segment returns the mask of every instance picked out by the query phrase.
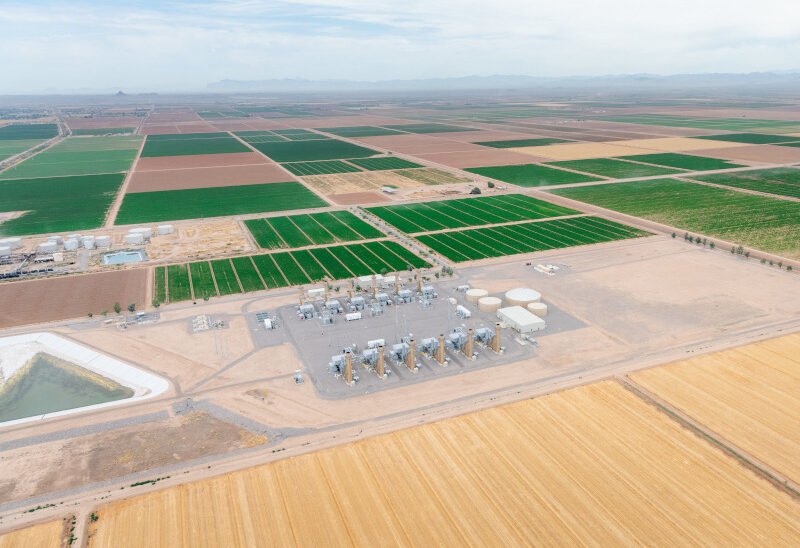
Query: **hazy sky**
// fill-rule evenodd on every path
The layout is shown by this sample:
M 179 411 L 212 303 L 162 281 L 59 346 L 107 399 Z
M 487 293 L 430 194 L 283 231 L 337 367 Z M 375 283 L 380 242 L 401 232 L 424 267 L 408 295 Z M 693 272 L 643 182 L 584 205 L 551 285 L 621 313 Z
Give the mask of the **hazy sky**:
M 514 74 L 545 76 L 651 73 L 745 72 L 800 69 L 800 0 L 546 0 L 401 0 L 221 1 L 55 2 L 0 0 L 0 93 L 37 93 L 55 89 L 61 90 L 194 91 L 221 79 L 255 80 L 281 78 L 381 80 L 475 75 Z

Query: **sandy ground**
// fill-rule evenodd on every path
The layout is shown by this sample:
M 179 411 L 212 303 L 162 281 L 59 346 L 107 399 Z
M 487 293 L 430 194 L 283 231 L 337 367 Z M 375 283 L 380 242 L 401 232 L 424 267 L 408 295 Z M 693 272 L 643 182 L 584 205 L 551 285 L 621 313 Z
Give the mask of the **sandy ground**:
M 75 318 L 91 313 L 98 314 L 103 310 L 111 311 L 115 302 L 119 302 L 124 309 L 129 303 L 135 303 L 138 309 L 143 309 L 147 301 L 148 269 L 132 269 L 99 273 L 57 277 L 5 283 L 0 284 L 0 328 Z
M 244 152 L 242 153 L 230 153 L 176 156 L 154 157 L 143 157 L 139 159 L 135 167 L 136 172 L 159 170 L 235 166 L 270 163 L 262 155 L 254 152 Z
M 218 221 L 202 221 L 185 224 L 176 224 L 174 234 L 164 235 L 155 235 L 146 247 L 146 253 L 150 259 L 175 261 L 234 254 L 252 250 L 249 240 L 242 230 L 240 224 L 232 220 L 220 220 Z
M 615 145 L 627 146 L 639 148 L 643 148 L 668 152 L 683 152 L 700 151 L 708 149 L 727 148 L 737 148 L 746 144 L 741 143 L 703 139 L 681 138 L 659 138 L 657 139 L 640 139 L 616 142 Z
M 303 181 L 311 187 L 325 195 L 334 194 L 339 194 L 378 190 L 383 186 L 389 185 L 402 189 L 424 186 L 424 183 L 391 171 L 376 171 L 372 172 L 362 172 L 309 176 L 303 177 Z M 437 173 L 430 170 L 412 170 L 416 171 L 424 171 L 432 176 L 432 181 L 452 182 L 455 177 L 443 172 L 437 179 Z
M 577 143 L 573 144 L 559 144 L 535 147 L 528 147 L 508 149 L 512 151 L 534 156 L 547 158 L 553 160 L 571 160 L 619 156 L 623 156 L 655 151 L 657 149 L 648 149 L 643 146 L 637 147 L 625 146 L 617 144 L 599 143 Z
M 379 192 L 367 191 L 364 192 L 356 192 L 327 195 L 327 198 L 337 204 L 342 205 L 353 205 L 385 202 L 389 202 L 392 200 Z
M 256 165 L 196 168 L 192 169 L 174 169 L 155 171 L 137 171 L 133 174 L 127 190 L 128 193 L 170 190 L 259 184 L 290 181 L 295 179 L 278 165 L 265 163 Z
M 194 110 L 189 108 L 169 109 L 162 109 L 160 108 L 153 111 L 148 117 L 147 124 L 168 123 L 189 122 L 202 120 Z
M 119 127 L 137 127 L 142 119 L 131 116 L 100 116 L 102 117 L 84 118 L 80 117 L 68 118 L 65 120 L 68 126 L 72 129 L 118 128 Z
M 481 150 L 465 152 L 449 152 L 429 154 L 416 154 L 417 157 L 451 167 L 458 168 L 480 167 L 491 166 L 519 164 L 524 164 L 541 161 L 548 161 L 549 159 L 542 156 L 536 156 L 515 152 L 509 149 L 492 149 L 481 146 Z
M 734 148 L 717 148 L 704 150 L 702 155 L 722 159 L 737 160 L 741 160 L 749 162 L 774 163 L 793 163 L 800 162 L 800 148 L 772 145 L 748 145 Z

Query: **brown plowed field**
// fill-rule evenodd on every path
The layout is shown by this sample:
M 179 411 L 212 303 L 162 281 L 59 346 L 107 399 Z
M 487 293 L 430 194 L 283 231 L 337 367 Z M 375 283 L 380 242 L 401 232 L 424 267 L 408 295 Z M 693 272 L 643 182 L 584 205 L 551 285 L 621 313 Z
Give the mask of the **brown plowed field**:
M 192 122 L 190 123 L 180 123 L 176 125 L 180 133 L 188 134 L 191 133 L 211 133 L 217 131 L 213 126 L 208 123 L 204 122 Z
M 100 518 L 91 525 L 91 547 L 144 546 L 340 546 L 587 545 L 610 546 L 633 545 L 797 545 L 800 541 L 799 503 L 726 454 L 611 380 L 493 409 L 489 409 L 108 504 L 94 511 Z
M 791 163 L 800 162 L 800 148 L 774 145 L 754 145 L 750 146 L 741 146 L 733 148 L 708 149 L 702 151 L 702 155 L 722 159 L 739 160 L 753 162 L 776 163 Z
M 148 123 L 168 123 L 183 122 L 200 121 L 203 119 L 191 109 L 168 109 L 164 110 L 160 109 L 159 110 L 152 112 L 148 118 Z
M 149 135 L 170 134 L 174 134 L 179 133 L 178 127 L 173 124 L 153 124 L 147 123 L 142 126 L 140 133 L 142 135 Z
M 360 126 L 364 125 L 375 126 L 416 123 L 420 122 L 417 120 L 411 120 L 381 116 L 367 115 L 362 116 L 335 116 L 312 118 L 286 118 L 281 121 L 293 128 L 318 128 L 348 126 Z
M 353 205 L 386 202 L 392 201 L 384 195 L 377 192 L 368 192 L 357 192 L 337 194 L 328 195 L 327 198 L 332 201 L 340 205 Z
M 424 159 L 444 165 L 456 168 L 480 167 L 519 164 L 527 164 L 542 161 L 548 161 L 548 159 L 543 157 L 538 157 L 527 154 L 522 154 L 506 149 L 490 149 L 483 146 L 477 151 L 426 154 L 416 154 L 418 158 Z
M 259 165 L 216 167 L 189 169 L 176 169 L 156 171 L 135 172 L 132 176 L 127 191 L 128 193 L 167 190 L 232 186 L 291 181 L 295 179 L 276 164 L 263 164 Z
M 65 533 L 65 523 L 62 519 L 37 525 L 0 535 L 0 548 L 62 548 L 66 545 L 67 539 Z
M 270 162 L 263 156 L 254 152 L 243 152 L 239 153 L 206 154 L 178 156 L 140 157 L 135 167 L 135 172 L 171 169 L 182 169 L 242 165 L 265 164 Z
M 487 130 L 482 130 L 478 131 L 454 132 L 448 132 L 442 135 L 451 140 L 474 143 L 475 142 L 483 142 L 524 139 L 537 138 L 541 136 L 527 133 L 507 132 Z
M 765 341 L 638 372 L 630 376 L 634 381 L 678 408 L 715 432 L 795 481 L 800 483 L 800 333 Z
M 106 128 L 137 127 L 142 119 L 137 117 L 123 116 L 116 117 L 110 116 L 103 116 L 94 118 L 67 118 L 66 122 L 71 129 L 87 129 Z
M 103 310 L 112 311 L 114 303 L 119 302 L 125 309 L 128 304 L 135 303 L 138 309 L 142 309 L 146 302 L 147 295 L 148 269 L 140 268 L 99 273 L 57 277 L 43 279 L 0 283 L 0 328 L 76 318 L 86 315 L 90 312 L 98 314 Z
M 487 148 L 469 143 L 447 140 L 446 138 L 436 137 L 425 135 L 388 135 L 384 136 L 362 137 L 357 139 L 358 141 L 392 150 L 409 154 L 440 152 L 475 151 L 483 151 Z

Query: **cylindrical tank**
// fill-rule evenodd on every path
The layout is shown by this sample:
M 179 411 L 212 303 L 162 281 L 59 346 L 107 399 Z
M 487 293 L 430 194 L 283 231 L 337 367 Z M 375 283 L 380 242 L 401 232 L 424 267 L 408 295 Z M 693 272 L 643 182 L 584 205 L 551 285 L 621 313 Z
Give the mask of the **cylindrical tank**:
M 126 244 L 139 245 L 144 244 L 144 235 L 139 232 L 135 233 L 130 233 L 124 236 L 124 240 Z
M 5 238 L 0 240 L 0 245 L 4 246 L 8 246 L 12 250 L 18 249 L 22 247 L 22 243 L 21 238 L 17 237 L 11 237 Z
M 488 291 L 481 289 L 473 288 L 466 291 L 466 300 L 473 303 L 477 303 L 479 299 L 488 296 Z
M 165 225 L 159 225 L 157 228 L 157 233 L 160 235 L 172 234 L 174 232 L 174 228 L 172 224 L 167 224 Z
M 54 242 L 44 242 L 39 244 L 38 249 L 38 253 L 43 254 L 50 254 L 56 252 L 58 248 L 57 244 Z
M 110 236 L 104 235 L 102 236 L 97 236 L 95 239 L 95 245 L 99 247 L 110 247 L 111 243 L 111 241 Z
M 78 239 L 72 238 L 70 238 L 64 241 L 64 249 L 67 251 L 74 251 L 78 249 L 80 245 L 80 243 Z
M 82 246 L 86 249 L 94 249 L 95 245 L 95 237 L 93 236 L 85 236 L 81 238 L 81 242 Z
M 478 300 L 478 306 L 479 310 L 489 312 L 494 312 L 501 308 L 502 302 L 500 298 L 488 296 L 487 297 L 483 297 Z
M 152 237 L 152 229 L 148 227 L 138 227 L 129 230 L 129 234 L 139 233 L 143 235 L 143 238 L 148 239 Z
M 547 304 L 540 302 L 535 302 L 527 305 L 527 309 L 531 312 L 537 316 L 542 317 L 546 317 L 548 310 Z
M 10 246 L 0 246 L 0 257 L 6 257 L 10 256 L 11 252 L 11 250 Z
M 510 290 L 505 293 L 505 301 L 510 306 L 520 306 L 524 307 L 531 303 L 540 301 L 541 295 L 539 292 L 529 288 L 516 288 Z
M 61 245 L 63 242 L 61 236 L 50 236 L 49 238 L 48 236 L 48 241 L 51 241 L 55 242 L 59 245 Z
M 64 238 L 65 240 L 70 239 L 75 239 L 79 241 L 81 237 L 81 234 L 70 234 Z

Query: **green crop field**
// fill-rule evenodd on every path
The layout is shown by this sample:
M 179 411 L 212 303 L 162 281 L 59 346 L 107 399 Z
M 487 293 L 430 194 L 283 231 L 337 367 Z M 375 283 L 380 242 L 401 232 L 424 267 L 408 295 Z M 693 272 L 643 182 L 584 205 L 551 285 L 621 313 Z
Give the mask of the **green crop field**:
M 561 143 L 574 142 L 569 140 L 554 138 L 530 138 L 528 139 L 519 139 L 482 142 L 476 142 L 473 144 L 496 148 L 513 148 L 526 147 L 543 146 Z
M 36 146 L 44 141 L 40 139 L 29 139 L 27 140 L 0 140 L 0 161 L 16 155 Z
M 58 126 L 55 124 L 12 124 L 0 127 L 0 140 L 46 140 L 54 137 L 58 135 Z
M 548 165 L 565 168 L 601 176 L 613 178 L 631 178 L 674 174 L 681 173 L 681 171 L 673 169 L 638 164 L 610 158 L 598 158 L 594 159 L 577 160 L 554 162 L 548 163 Z
M 768 144 L 794 142 L 800 142 L 800 137 L 796 137 L 785 135 L 774 135 L 758 133 L 738 133 L 736 134 L 725 134 L 717 135 L 697 136 L 692 138 L 742 143 L 755 144 Z
M 266 249 L 277 249 L 344 242 L 384 237 L 383 233 L 378 230 L 348 211 L 329 212 L 278 217 L 271 217 L 264 219 L 251 219 L 244 222 L 260 247 Z
M 523 165 L 512 165 L 474 168 L 468 168 L 464 170 L 475 174 L 524 187 L 535 187 L 601 181 L 601 178 L 595 177 L 535 164 L 527 164 Z
M 271 255 L 257 255 L 252 257 L 253 262 L 264 281 L 268 289 L 287 286 L 288 285 L 284 276 L 278 268 Z
M 133 141 L 127 137 L 70 137 L 47 149 L 0 173 L 0 179 L 17 179 L 43 177 L 57 177 L 75 175 L 85 175 L 123 172 L 129 169 L 136 156 L 142 137 L 135 137 Z
M 0 224 L 0 234 L 7 236 L 85 230 L 102 226 L 107 212 L 113 201 L 124 179 L 124 174 L 96 175 L 9 180 L 0 181 L 0 212 L 26 212 L 21 216 L 6 221 Z
M 584 216 L 564 219 L 557 219 L 488 228 L 482 228 L 425 235 L 415 237 L 421 242 L 450 260 L 457 262 L 518 254 L 646 236 L 650 233 L 597 217 Z
M 361 169 L 342 161 L 338 160 L 328 160 L 324 161 L 301 162 L 280 164 L 293 174 L 301 176 L 340 173 L 357 172 Z
M 210 267 L 208 261 L 193 262 L 188 265 L 190 271 L 194 295 L 194 299 L 203 299 L 217 295 L 212 276 Z
M 647 154 L 626 156 L 620 157 L 620 159 L 659 165 L 672 168 L 683 169 L 691 171 L 703 171 L 747 167 L 725 160 L 685 154 L 669 153 L 659 153 L 655 154 Z
M 79 136 L 106 135 L 131 134 L 136 130 L 136 127 L 117 127 L 113 128 L 86 128 L 72 129 L 71 131 L 72 135 Z
M 436 123 L 418 123 L 416 124 L 388 125 L 382 127 L 412 133 L 418 133 L 422 134 L 433 133 L 458 132 L 473 131 L 479 131 L 474 128 L 449 125 Z
M 516 194 L 416 203 L 368 208 L 366 210 L 407 233 L 415 233 L 453 228 L 527 220 L 578 214 L 580 212 L 528 196 Z
M 189 273 L 186 263 L 179 265 L 171 265 L 167 267 L 167 277 L 169 298 L 169 302 L 177 302 L 191 299 L 191 289 L 189 279 Z
M 356 159 L 350 160 L 350 162 L 360 167 L 369 171 L 392 170 L 396 170 L 414 168 L 421 168 L 423 166 L 404 159 L 392 156 L 386 156 L 388 157 L 383 157 Z
M 219 259 L 210 262 L 212 268 L 219 292 L 221 296 L 232 294 L 242 293 L 238 281 L 230 260 L 226 259 Z
M 331 253 L 330 248 L 312 248 L 309 251 L 315 258 L 326 270 L 334 280 L 344 279 L 353 277 L 353 274 Z
M 348 138 L 374 136 L 402 134 L 400 132 L 380 127 L 372 126 L 346 126 L 343 127 L 315 128 L 320 131 Z
M 289 129 L 280 129 L 270 130 L 275 134 L 288 136 L 303 135 L 307 135 L 311 134 L 314 135 L 315 133 L 311 131 L 306 129 L 296 128 L 291 128 Z
M 789 142 L 785 143 L 776 143 L 777 146 L 793 147 L 800 148 L 800 142 Z
M 142 151 L 142 157 L 155 157 L 211 154 L 249 152 L 249 148 L 233 137 L 225 133 L 214 133 L 210 134 L 190 134 L 152 135 L 148 136 Z
M 660 114 L 644 114 L 640 115 L 623 115 L 599 117 L 594 119 L 615 122 L 653 125 L 671 127 L 686 127 L 700 129 L 769 133 L 789 133 L 800 132 L 800 122 L 794 121 L 741 118 L 694 118 L 674 115 Z M 716 136 L 709 136 L 705 138 L 712 138 Z
M 160 266 L 154 268 L 154 292 L 153 290 L 154 299 L 159 303 L 164 303 L 167 301 L 166 294 L 166 267 Z
M 288 140 L 285 138 L 271 133 L 265 132 L 252 132 L 258 135 L 245 135 L 241 132 L 237 132 L 236 135 L 241 138 L 245 142 L 253 144 L 257 143 L 276 142 L 285 142 Z
M 797 228 L 800 224 L 800 203 L 672 179 L 662 179 L 560 189 L 549 191 L 555 194 L 650 220 L 685 230 L 800 259 L 800 240 L 797 236 Z
M 291 254 L 299 265 L 300 264 L 307 275 L 312 282 L 319 281 L 330 277 L 329 274 L 317 260 L 308 250 L 292 251 Z
M 312 282 L 311 281 L 291 255 L 289 252 L 274 253 L 272 257 L 280 270 L 283 274 L 290 285 L 300 285 Z
M 698 176 L 691 177 L 695 180 L 778 195 L 791 197 L 800 198 L 800 169 L 794 168 L 773 168 L 775 169 L 758 170 Z
M 264 290 L 265 286 L 260 277 L 250 257 L 235 257 L 230 260 L 240 281 L 244 292 L 248 292 Z
M 251 143 L 254 147 L 276 162 L 289 162 L 323 160 L 358 158 L 371 156 L 379 153 L 373 150 L 346 142 L 334 139 L 327 139 L 323 140 L 313 140 L 259 143 Z
M 115 224 L 128 224 L 235 215 L 252 213 L 324 207 L 328 204 L 309 190 L 297 182 L 263 184 L 148 192 L 126 194 L 116 219 Z

